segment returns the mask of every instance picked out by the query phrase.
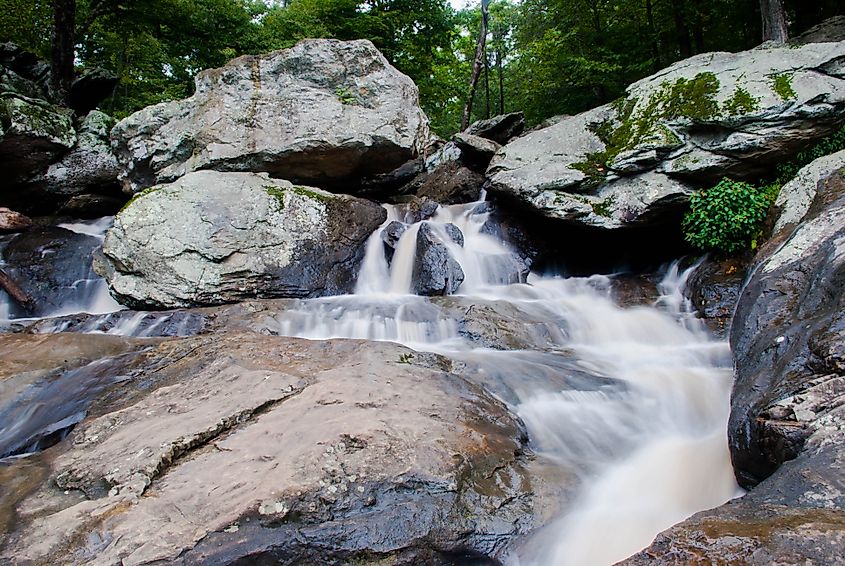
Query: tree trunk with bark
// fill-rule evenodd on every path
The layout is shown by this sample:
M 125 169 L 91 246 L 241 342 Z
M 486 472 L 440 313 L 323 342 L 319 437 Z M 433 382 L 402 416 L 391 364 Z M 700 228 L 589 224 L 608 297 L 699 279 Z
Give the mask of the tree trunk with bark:
M 75 26 L 76 0 L 54 0 L 53 19 L 53 30 L 51 64 L 51 86 L 55 99 L 63 104 L 67 102 L 74 76 L 75 42 Z
M 686 4 L 685 0 L 672 0 L 672 9 L 676 32 L 681 58 L 689 58 L 692 54 L 692 44 L 686 18 Z
M 784 43 L 788 40 L 788 35 L 785 14 L 783 4 L 783 0 L 760 0 L 760 8 L 762 21 L 763 41 L 774 41 L 778 43 Z
M 470 80 L 469 91 L 466 103 L 463 111 L 461 129 L 464 130 L 469 126 L 476 89 L 481 72 L 485 65 L 485 52 L 489 13 L 489 0 L 482 0 L 481 5 L 482 15 L 472 72 Z

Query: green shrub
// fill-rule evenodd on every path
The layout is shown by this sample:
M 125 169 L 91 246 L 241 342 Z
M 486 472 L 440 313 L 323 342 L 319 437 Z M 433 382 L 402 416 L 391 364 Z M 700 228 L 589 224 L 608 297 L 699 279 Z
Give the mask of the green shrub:
M 747 183 L 725 178 L 714 187 L 696 194 L 690 198 L 690 208 L 683 220 L 683 228 L 686 240 L 694 246 L 703 250 L 733 254 L 749 247 L 754 248 L 771 201 L 769 195 Z

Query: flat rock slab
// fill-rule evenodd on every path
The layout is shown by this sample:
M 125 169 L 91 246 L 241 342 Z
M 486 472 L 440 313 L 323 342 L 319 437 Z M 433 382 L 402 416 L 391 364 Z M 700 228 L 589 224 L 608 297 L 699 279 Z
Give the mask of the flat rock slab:
M 769 44 L 741 53 L 706 53 L 684 60 L 630 86 L 624 99 L 557 122 L 513 140 L 495 154 L 487 171 L 491 192 L 515 200 L 536 213 L 563 222 L 612 230 L 671 222 L 676 226 L 690 194 L 727 176 L 755 180 L 767 174 L 775 163 L 789 158 L 812 142 L 835 132 L 845 117 L 845 73 L 840 62 L 845 55 L 845 42 L 780 47 Z
M 523 467 L 525 434 L 517 418 L 479 387 L 443 369 L 449 364 L 437 356 L 420 354 L 394 344 L 339 340 L 318 342 L 251 334 L 230 333 L 162 342 L 126 364 L 131 380 L 95 402 L 88 418 L 73 431 L 70 438 L 42 455 L 45 483 L 28 487 L 33 493 L 15 504 L 17 530 L 9 535 L 1 559 L 9 564 L 146 564 L 161 560 L 176 564 L 229 563 L 245 557 L 255 560 L 322 563 L 391 560 L 398 564 L 435 561 L 447 555 L 496 556 L 513 536 L 527 531 L 532 520 L 532 493 Z

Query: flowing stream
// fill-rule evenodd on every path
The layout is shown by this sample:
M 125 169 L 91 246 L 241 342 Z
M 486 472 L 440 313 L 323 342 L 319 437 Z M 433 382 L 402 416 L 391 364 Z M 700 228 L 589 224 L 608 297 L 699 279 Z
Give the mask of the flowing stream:
M 490 227 L 488 207 L 484 202 L 440 207 L 432 219 L 414 223 L 400 207 L 388 206 L 388 221 L 370 237 L 354 295 L 296 301 L 269 323 L 272 333 L 309 339 L 352 338 L 400 342 L 416 350 L 440 354 L 458 362 L 464 375 L 481 383 L 519 415 L 527 427 L 538 470 L 563 482 L 546 514 L 547 525 L 513 547 L 506 561 L 513 566 L 612 564 L 646 547 L 656 534 L 700 510 L 718 506 L 738 494 L 727 447 L 726 428 L 733 371 L 728 344 L 712 340 L 692 315 L 682 290 L 690 271 L 669 266 L 659 287 L 660 296 L 654 305 L 622 308 L 613 301 L 611 280 L 607 277 L 571 278 L 525 275 L 524 265 Z M 465 277 L 455 297 L 432 299 L 411 294 L 418 268 L 417 237 L 424 223 L 460 266 Z M 476 305 L 530 321 L 516 324 L 519 342 L 531 345 L 517 349 L 494 349 L 455 314 L 455 304 L 469 312 Z M 394 221 L 406 223 L 388 263 L 381 231 Z M 138 313 L 111 328 L 110 333 L 138 335 L 146 313 Z M 88 310 L 100 296 L 95 293 L 83 299 L 92 305 L 74 305 L 77 311 Z M 100 235 L 101 225 L 68 226 Z M 115 315 L 106 315 L 89 323 L 94 331 Z M 115 303 L 99 303 L 100 312 L 117 310 Z M 455 226 L 463 233 L 463 246 L 452 238 Z M 64 330 L 57 324 L 48 331 Z
M 646 547 L 656 534 L 698 511 L 718 506 L 738 494 L 728 452 L 726 428 L 733 371 L 728 344 L 713 341 L 693 315 L 682 291 L 691 269 L 680 273 L 676 264 L 670 267 L 659 287 L 661 295 L 654 306 L 622 308 L 613 301 L 608 277 L 568 278 L 529 276 L 527 283 L 511 283 L 521 278 L 514 270 L 513 254 L 504 243 L 484 229 L 489 216 L 481 202 L 440 208 L 429 224 L 464 270 L 465 279 L 457 294 L 493 305 L 508 305 L 547 323 L 543 345 L 531 350 L 495 350 L 475 346 L 436 302 L 411 294 L 419 223 L 411 224 L 401 235 L 389 266 L 379 230 L 370 238 L 355 295 L 304 301 L 279 316 L 277 333 L 311 339 L 350 338 L 397 341 L 420 351 L 439 353 L 466 364 L 467 370 L 503 400 L 525 421 L 534 450 L 549 467 L 560 469 L 576 485 L 554 521 L 512 551 L 510 564 L 525 566 L 612 564 Z M 450 222 L 463 232 L 464 246 L 457 245 L 446 233 Z M 399 209 L 390 206 L 387 224 L 402 217 Z

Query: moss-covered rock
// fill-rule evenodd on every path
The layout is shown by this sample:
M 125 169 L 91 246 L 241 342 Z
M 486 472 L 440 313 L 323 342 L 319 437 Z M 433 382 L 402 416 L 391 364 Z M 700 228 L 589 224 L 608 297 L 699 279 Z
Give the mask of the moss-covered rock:
M 613 103 L 563 120 L 510 142 L 495 155 L 487 172 L 491 191 L 517 199 L 545 216 L 573 223 L 615 229 L 651 222 L 669 222 L 677 212 L 676 205 L 695 189 L 713 185 L 724 176 L 754 180 L 811 142 L 832 133 L 845 119 L 845 78 L 838 63 L 845 55 L 845 42 L 789 47 L 768 46 L 740 53 L 705 53 L 680 62 L 630 86 L 625 97 Z M 672 192 L 642 191 L 644 177 L 659 178 L 663 187 L 673 186 Z M 613 194 L 615 205 L 602 205 Z M 672 204 L 661 211 L 660 201 Z

